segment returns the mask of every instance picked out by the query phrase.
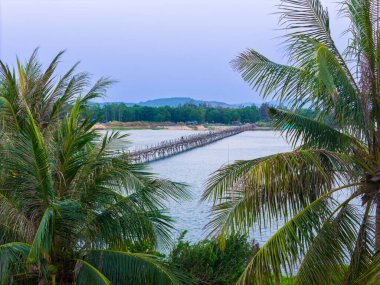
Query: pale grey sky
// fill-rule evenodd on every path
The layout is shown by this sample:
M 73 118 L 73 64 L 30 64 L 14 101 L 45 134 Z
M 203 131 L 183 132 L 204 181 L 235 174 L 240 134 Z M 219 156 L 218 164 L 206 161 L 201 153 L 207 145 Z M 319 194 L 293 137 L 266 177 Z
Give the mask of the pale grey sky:
M 60 50 L 67 49 L 61 68 L 67 68 L 77 61 L 82 61 L 79 70 L 91 72 L 95 77 L 108 76 L 118 81 L 110 90 L 105 101 L 137 102 L 155 98 L 168 97 L 192 97 L 198 99 L 223 101 L 231 103 L 250 102 L 260 102 L 260 99 L 230 66 L 229 62 L 240 52 L 252 47 L 275 61 L 285 62 L 279 45 L 278 16 L 273 14 L 281 0 L 106 0 L 0 0 L 1 5 L 0 40 L 0 58 L 10 64 L 14 64 L 16 55 L 23 59 L 29 57 L 34 48 L 40 47 L 40 60 L 46 63 Z M 341 20 L 336 15 L 336 1 L 324 0 L 323 3 L 329 6 L 334 34 L 339 36 L 343 29 Z

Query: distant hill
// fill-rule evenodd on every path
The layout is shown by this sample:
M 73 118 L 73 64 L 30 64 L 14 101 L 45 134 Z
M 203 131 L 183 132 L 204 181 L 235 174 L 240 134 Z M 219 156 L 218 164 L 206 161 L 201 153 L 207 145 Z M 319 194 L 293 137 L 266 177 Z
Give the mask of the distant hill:
M 175 97 L 171 98 L 162 98 L 150 100 L 143 102 L 138 103 L 138 105 L 144 106 L 155 107 L 168 106 L 172 107 L 176 107 L 180 105 L 190 104 L 199 105 L 207 105 L 213 107 L 232 107 L 232 105 L 227 104 L 227 103 L 215 101 L 204 101 L 191 98 L 187 97 Z
M 137 103 L 117 102 L 111 102 L 99 103 L 101 106 L 114 103 L 118 104 L 123 103 L 129 106 L 137 105 L 141 106 L 156 107 L 161 107 L 165 106 L 176 107 L 182 105 L 188 104 L 201 105 L 206 105 L 211 107 L 230 108 L 244 107 L 258 104 L 253 103 L 229 104 L 224 102 L 212 101 L 207 101 L 199 100 L 188 97 L 173 97 L 171 98 L 161 98 L 150 100 L 145 101 Z

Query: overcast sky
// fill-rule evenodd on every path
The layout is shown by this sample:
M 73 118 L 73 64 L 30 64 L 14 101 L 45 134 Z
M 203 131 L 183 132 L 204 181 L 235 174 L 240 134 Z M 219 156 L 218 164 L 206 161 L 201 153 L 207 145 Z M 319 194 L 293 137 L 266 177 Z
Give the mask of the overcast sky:
M 229 62 L 240 52 L 252 47 L 275 61 L 287 62 L 282 56 L 283 51 L 279 46 L 278 15 L 273 14 L 281 0 L 90 0 L 0 0 L 1 5 L 0 40 L 0 58 L 13 66 L 17 54 L 20 59 L 26 59 L 36 47 L 40 48 L 40 60 L 46 64 L 59 50 L 66 49 L 61 71 L 81 60 L 80 71 L 88 71 L 95 77 L 108 76 L 118 81 L 109 91 L 106 101 L 138 102 L 161 97 L 192 97 L 197 99 L 222 101 L 230 103 L 257 102 L 262 101 L 230 66 Z M 336 0 L 323 0 L 324 4 L 329 6 L 334 34 L 339 36 L 342 31 L 342 21 L 336 15 Z

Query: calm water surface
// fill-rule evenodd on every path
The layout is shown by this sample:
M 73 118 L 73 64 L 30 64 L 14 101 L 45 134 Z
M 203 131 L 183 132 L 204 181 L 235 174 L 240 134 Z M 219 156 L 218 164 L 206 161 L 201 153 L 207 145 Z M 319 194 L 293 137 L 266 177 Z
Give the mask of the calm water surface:
M 206 146 L 199 148 L 162 160 L 150 163 L 151 170 L 163 177 L 171 180 L 188 184 L 192 195 L 192 199 L 179 204 L 172 202 L 169 203 L 169 208 L 170 214 L 176 222 L 175 226 L 178 230 L 177 235 L 184 230 L 188 230 L 187 239 L 193 242 L 199 241 L 208 235 L 204 228 L 209 220 L 210 206 L 208 203 L 200 202 L 200 198 L 204 189 L 205 182 L 212 173 L 225 164 L 238 160 L 250 159 L 281 152 L 289 151 L 291 148 L 278 133 L 271 131 L 249 131 L 222 140 Z M 176 138 L 194 133 L 196 131 L 149 130 L 134 130 L 125 132 L 130 134 L 129 139 L 131 148 L 138 148 L 165 140 Z M 258 230 L 253 233 L 253 237 L 261 244 L 266 241 L 277 228 L 277 226 L 273 226 L 263 230 L 260 235 Z M 128 146 L 126 144 L 119 147 Z

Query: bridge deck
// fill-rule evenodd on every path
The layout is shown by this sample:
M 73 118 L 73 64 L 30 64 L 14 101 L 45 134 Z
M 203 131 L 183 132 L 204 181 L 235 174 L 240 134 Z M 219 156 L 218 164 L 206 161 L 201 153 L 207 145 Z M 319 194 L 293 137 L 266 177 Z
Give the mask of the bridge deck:
M 183 152 L 215 142 L 224 138 L 232 136 L 253 129 L 253 125 L 247 124 L 242 126 L 230 128 L 224 130 L 216 131 L 210 131 L 205 133 L 195 134 L 171 140 L 163 141 L 157 144 L 150 146 L 148 146 L 142 149 L 130 151 L 128 154 L 128 158 L 136 162 L 141 163 L 149 162 L 154 161 L 175 155 Z

